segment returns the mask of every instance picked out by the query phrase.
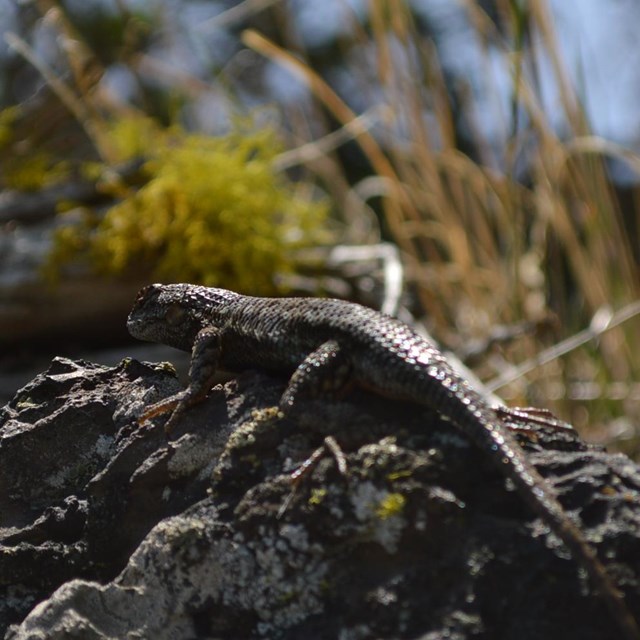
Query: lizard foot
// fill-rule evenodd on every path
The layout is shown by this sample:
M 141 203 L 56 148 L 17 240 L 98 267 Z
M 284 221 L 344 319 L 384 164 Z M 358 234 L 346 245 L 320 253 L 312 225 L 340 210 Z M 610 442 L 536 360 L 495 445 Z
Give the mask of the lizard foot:
M 137 421 L 141 427 L 145 427 L 154 418 L 164 414 L 170 412 L 170 415 L 164 426 L 165 432 L 168 436 L 186 407 L 185 399 L 187 391 L 182 391 L 150 406 L 140 415 Z
M 277 517 L 280 519 L 287 509 L 295 495 L 297 489 L 305 478 L 309 476 L 320 460 L 327 452 L 331 454 L 336 462 L 338 470 L 343 477 L 347 478 L 347 467 L 346 456 L 333 436 L 326 436 L 322 445 L 315 450 L 290 476 L 291 490 L 289 494 L 278 511 Z
M 559 432 L 574 432 L 573 427 L 567 423 L 559 419 L 550 410 L 533 407 L 515 407 L 497 406 L 493 409 L 502 421 L 507 421 L 511 420 L 511 424 L 505 422 L 505 426 L 514 432 L 521 433 L 528 435 L 534 435 L 534 428 L 524 424 L 536 425 L 549 428 Z

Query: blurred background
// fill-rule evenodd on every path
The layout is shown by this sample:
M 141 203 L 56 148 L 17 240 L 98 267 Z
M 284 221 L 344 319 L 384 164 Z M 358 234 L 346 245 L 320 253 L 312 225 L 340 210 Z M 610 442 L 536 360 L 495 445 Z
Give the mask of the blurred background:
M 636 36 L 640 5 L 632 0 L 600 1 L 526 0 L 247 0 L 243 2 L 172 0 L 0 0 L 0 398 L 5 402 L 55 355 L 85 357 L 108 364 L 125 355 L 144 356 L 126 336 L 125 319 L 138 287 L 153 281 L 190 281 L 261 295 L 332 295 L 419 319 L 436 340 L 471 367 L 486 386 L 510 404 L 546 406 L 574 425 L 587 440 L 640 455 L 640 423 L 638 302 L 640 139 L 640 46 Z

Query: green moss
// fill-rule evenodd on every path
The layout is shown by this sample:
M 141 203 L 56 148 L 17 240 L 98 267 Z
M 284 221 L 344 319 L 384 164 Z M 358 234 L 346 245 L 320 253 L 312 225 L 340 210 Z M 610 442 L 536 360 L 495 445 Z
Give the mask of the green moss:
M 309 505 L 313 506 L 322 504 L 326 498 L 328 493 L 326 489 L 322 488 L 323 489 L 313 489 L 310 496 L 308 500 Z
M 16 135 L 16 130 L 21 114 L 21 107 L 15 106 L 0 111 L 0 149 L 3 153 L 0 157 L 0 189 L 10 189 L 20 191 L 35 191 L 54 184 L 67 178 L 70 172 L 70 167 L 67 161 L 56 158 L 47 150 L 29 138 L 23 139 Z
M 119 121 L 112 128 L 112 140 L 123 161 L 141 155 L 147 159 L 144 170 L 149 181 L 136 191 L 117 184 L 108 186 L 121 198 L 96 225 L 88 218 L 58 233 L 52 261 L 55 266 L 81 255 L 100 273 L 122 276 L 153 264 L 151 275 L 159 280 L 197 282 L 212 286 L 223 286 L 249 292 L 268 293 L 274 289 L 273 273 L 292 271 L 291 250 L 316 242 L 326 219 L 326 205 L 298 197 L 293 185 L 273 169 L 272 160 L 282 150 L 273 132 L 267 129 L 254 129 L 242 122 L 224 138 L 185 133 L 178 128 L 162 129 L 149 119 L 136 118 Z
M 382 500 L 381 500 L 376 509 L 376 514 L 382 521 L 398 515 L 402 512 L 406 504 L 406 499 L 401 493 L 390 493 Z
M 34 156 L 13 161 L 13 166 L 5 171 L 5 183 L 7 187 L 18 190 L 34 192 L 47 187 L 54 185 L 67 179 L 70 174 L 68 163 L 64 162 L 55 162 L 46 154 L 35 154 Z
M 397 471 L 387 474 L 387 481 L 394 482 L 398 480 L 410 477 L 413 475 L 413 471 L 408 469 Z
M 14 137 L 13 133 L 14 129 L 14 125 L 19 115 L 19 109 L 17 106 L 13 106 L 0 111 L 0 150 L 7 146 L 12 142 Z

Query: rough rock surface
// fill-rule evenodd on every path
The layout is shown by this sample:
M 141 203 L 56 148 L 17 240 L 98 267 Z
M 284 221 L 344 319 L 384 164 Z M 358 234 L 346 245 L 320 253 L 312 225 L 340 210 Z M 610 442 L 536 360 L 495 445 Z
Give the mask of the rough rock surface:
M 285 420 L 273 411 L 286 380 L 250 372 L 213 391 L 206 402 L 190 410 L 168 443 L 159 417 L 151 427 L 139 428 L 134 420 L 144 406 L 179 389 L 170 367 L 127 360 L 113 368 L 59 358 L 0 411 L 0 635 L 13 640 L 72 638 L 238 639 L 255 638 L 362 640 L 368 638 L 613 639 L 617 635 L 606 610 L 568 553 L 509 487 L 496 468 L 448 422 L 426 410 L 356 392 L 345 403 L 311 403 L 302 415 Z M 631 610 L 640 611 L 640 470 L 628 458 L 585 446 L 571 430 L 529 424 L 519 437 L 543 475 L 548 477 L 627 597 Z M 288 475 L 320 445 L 325 434 L 333 434 L 347 455 L 347 475 L 339 474 L 335 458 L 326 454 L 294 487 Z

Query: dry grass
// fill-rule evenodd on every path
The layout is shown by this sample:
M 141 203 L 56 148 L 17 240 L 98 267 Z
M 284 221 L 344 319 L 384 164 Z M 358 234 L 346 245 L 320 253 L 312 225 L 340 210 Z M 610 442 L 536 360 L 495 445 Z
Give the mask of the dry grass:
M 639 367 L 633 356 L 638 348 L 636 307 L 626 307 L 638 299 L 637 263 L 632 250 L 633 211 L 624 211 L 607 173 L 606 156 L 622 158 L 640 173 L 640 159 L 625 149 L 593 136 L 562 62 L 545 1 L 529 1 L 527 15 L 518 12 L 517 3 L 499 2 L 504 29 L 501 33 L 474 1 L 464 3 L 488 59 L 498 51 L 512 71 L 512 112 L 520 114 L 504 147 L 504 162 L 498 171 L 489 145 L 475 131 L 474 158 L 460 150 L 454 123 L 456 116 L 434 46 L 417 29 L 406 5 L 372 0 L 370 28 L 356 31 L 354 38 L 376 54 L 376 75 L 382 89 L 377 110 L 383 117 L 375 138 L 366 130 L 356 137 L 378 180 L 377 194 L 382 196 L 383 225 L 402 250 L 410 285 L 436 334 L 458 347 L 474 338 L 489 336 L 496 326 L 513 326 L 525 321 L 541 330 L 520 334 L 487 357 L 482 374 L 497 387 L 509 378 L 510 363 L 533 360 L 544 347 L 551 350 L 549 361 L 497 391 L 518 402 L 554 403 L 558 411 L 578 426 L 601 425 L 589 435 L 602 442 L 625 438 L 627 450 L 638 451 L 637 431 L 632 426 L 639 416 L 639 389 L 628 381 L 637 379 Z M 282 48 L 253 30 L 244 33 L 244 44 L 285 66 L 304 79 L 319 103 L 346 127 L 356 116 L 300 54 Z M 550 58 L 569 130 L 560 139 L 544 111 L 535 79 L 538 48 Z M 554 357 L 553 343 L 591 325 L 595 330 L 584 343 Z M 476 106 L 470 90 L 459 108 L 472 132 Z M 329 155 L 318 174 L 321 179 L 340 171 Z M 358 198 L 357 184 L 333 198 L 344 204 Z M 526 148 L 527 180 L 517 179 L 516 163 Z M 525 34 L 538 34 L 534 45 L 524 46 Z M 617 326 L 603 333 L 603 317 Z M 617 324 L 615 310 L 621 310 L 624 322 Z M 366 212 L 368 204 L 362 199 L 359 209 Z

